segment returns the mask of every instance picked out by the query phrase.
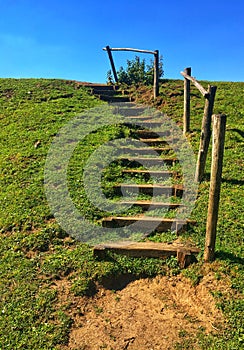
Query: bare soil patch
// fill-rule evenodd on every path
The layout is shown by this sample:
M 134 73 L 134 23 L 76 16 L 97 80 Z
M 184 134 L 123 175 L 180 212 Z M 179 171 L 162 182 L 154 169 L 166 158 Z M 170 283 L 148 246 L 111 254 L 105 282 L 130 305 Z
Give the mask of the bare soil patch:
M 151 279 L 141 279 L 130 282 L 125 288 L 116 290 L 106 289 L 101 286 L 95 296 L 90 298 L 84 297 L 71 297 L 69 290 L 70 286 L 68 280 L 58 281 L 57 287 L 59 291 L 61 304 L 70 302 L 70 312 L 74 321 L 70 334 L 69 344 L 61 349 L 98 350 L 102 349 L 117 350 L 163 350 L 174 349 L 176 343 L 188 342 L 191 349 L 199 349 L 195 341 L 198 331 L 207 334 L 220 332 L 224 325 L 225 321 L 220 311 L 216 308 L 214 299 L 208 290 L 214 285 L 216 289 L 214 278 L 210 273 L 201 282 L 198 286 L 192 286 L 189 280 L 181 276 L 169 277 L 161 276 Z

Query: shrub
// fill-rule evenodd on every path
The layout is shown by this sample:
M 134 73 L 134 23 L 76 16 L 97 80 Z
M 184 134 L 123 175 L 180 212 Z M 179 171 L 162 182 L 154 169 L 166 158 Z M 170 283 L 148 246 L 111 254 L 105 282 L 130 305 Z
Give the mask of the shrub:
M 125 70 L 122 66 L 117 72 L 118 82 L 121 84 L 131 85 L 134 84 L 138 85 L 140 84 L 149 85 L 153 85 L 154 75 L 154 61 L 151 59 L 150 64 L 146 64 L 145 59 L 141 59 L 139 56 L 135 56 L 135 59 L 131 60 L 127 60 L 127 66 Z M 159 78 L 163 77 L 164 72 L 163 71 L 163 66 L 162 57 L 160 57 L 159 64 Z M 109 70 L 107 74 L 107 82 L 111 84 L 114 82 L 111 70 Z

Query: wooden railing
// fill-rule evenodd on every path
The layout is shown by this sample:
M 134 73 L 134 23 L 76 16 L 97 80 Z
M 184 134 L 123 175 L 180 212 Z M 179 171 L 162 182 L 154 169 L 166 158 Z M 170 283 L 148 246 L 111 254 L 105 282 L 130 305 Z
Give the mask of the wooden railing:
M 131 48 L 111 48 L 107 45 L 103 50 L 107 51 L 109 58 L 112 70 L 116 84 L 118 81 L 117 73 L 116 71 L 114 62 L 112 54 L 112 51 L 129 51 L 142 53 L 153 54 L 154 56 L 154 77 L 153 94 L 155 99 L 159 94 L 159 51 L 157 50 L 154 51 L 137 49 Z
M 193 77 L 191 75 L 191 68 L 186 68 L 181 73 L 184 77 L 184 104 L 183 127 L 183 133 L 185 134 L 190 131 L 190 82 L 192 82 L 195 86 L 201 93 L 205 99 L 204 113 L 203 115 L 201 133 L 197 164 L 196 168 L 195 181 L 200 182 L 203 178 L 205 168 L 207 155 L 211 134 L 211 119 L 213 111 L 215 95 L 216 93 L 217 87 L 215 86 L 208 85 L 208 90 L 205 90 L 203 86 Z

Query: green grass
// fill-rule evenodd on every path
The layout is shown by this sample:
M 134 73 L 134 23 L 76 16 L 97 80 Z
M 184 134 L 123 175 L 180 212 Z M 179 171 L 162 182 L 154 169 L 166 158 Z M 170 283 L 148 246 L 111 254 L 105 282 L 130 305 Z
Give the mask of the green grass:
M 0 140 L 1 144 L 0 167 L 1 192 L 0 197 L 0 242 L 1 266 L 0 289 L 0 349 L 58 349 L 59 345 L 67 343 L 70 329 L 73 323 L 68 304 L 58 304 L 59 292 L 55 284 L 61 279 L 66 278 L 69 282 L 74 296 L 89 296 L 96 293 L 97 283 L 110 276 L 129 273 L 138 276 L 153 276 L 157 274 L 174 274 L 179 273 L 174 257 L 165 262 L 155 259 L 134 259 L 110 254 L 104 262 L 94 259 L 91 248 L 87 245 L 72 240 L 57 223 L 48 206 L 43 187 L 45 159 L 53 138 L 62 126 L 81 112 L 102 103 L 92 96 L 85 89 L 74 82 L 58 80 L 32 79 L 0 79 Z M 243 152 L 244 112 L 243 101 L 244 83 L 232 83 L 216 82 L 218 87 L 214 112 L 227 114 L 227 126 L 222 188 L 216 247 L 216 264 L 212 266 L 212 271 L 216 274 L 216 278 L 225 281 L 231 280 L 231 292 L 213 294 L 218 306 L 226 315 L 228 322 L 224 335 L 206 337 L 200 333 L 198 337 L 200 346 L 209 349 L 240 349 L 243 345 L 243 282 L 244 278 L 243 265 L 243 207 L 244 203 L 243 186 Z M 104 128 L 88 136 L 77 148 L 72 157 L 68 171 L 69 189 L 76 206 L 87 218 L 97 221 L 106 213 L 89 202 L 82 185 L 83 165 L 95 149 L 111 139 L 131 135 L 127 126 L 113 126 Z M 189 236 L 203 249 L 206 223 L 211 155 L 209 151 L 205 178 L 199 189 L 199 196 L 191 218 L 199 222 L 185 237 Z M 183 82 L 174 80 L 163 81 L 160 89 L 159 108 L 177 121 L 181 123 L 183 108 Z M 193 148 L 197 153 L 204 102 L 201 95 L 193 87 L 191 125 L 192 133 L 188 136 Z M 197 284 L 207 272 L 200 256 L 200 262 L 191 266 L 183 273 L 191 279 L 193 284 Z M 103 182 L 112 181 L 114 175 L 121 175 L 121 166 L 117 163 L 104 175 Z M 165 233 L 154 236 L 153 241 L 170 241 L 175 238 L 174 234 Z M 138 99 L 143 99 L 143 94 L 137 91 Z M 202 82 L 206 88 L 208 82 Z M 138 176 L 138 183 L 143 180 Z M 180 170 L 177 164 L 174 169 Z

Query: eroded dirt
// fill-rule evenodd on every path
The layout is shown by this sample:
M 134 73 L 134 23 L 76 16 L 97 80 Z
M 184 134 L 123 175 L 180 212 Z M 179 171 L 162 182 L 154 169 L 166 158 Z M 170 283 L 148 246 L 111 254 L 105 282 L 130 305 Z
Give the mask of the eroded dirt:
M 208 289 L 217 288 L 217 283 L 210 274 L 205 276 L 198 286 L 192 286 L 189 280 L 181 276 L 171 277 L 162 276 L 151 279 L 141 279 L 130 282 L 125 288 L 116 291 L 100 287 L 95 297 L 71 297 L 69 281 L 65 280 L 57 282 L 60 298 L 60 304 L 70 301 L 70 312 L 74 321 L 70 335 L 69 344 L 61 349 L 98 350 L 102 349 L 117 350 L 163 350 L 174 349 L 176 343 L 188 342 L 191 349 L 199 349 L 194 339 L 199 331 L 207 334 L 221 332 L 225 322 L 222 313 L 215 307 L 215 302 Z

